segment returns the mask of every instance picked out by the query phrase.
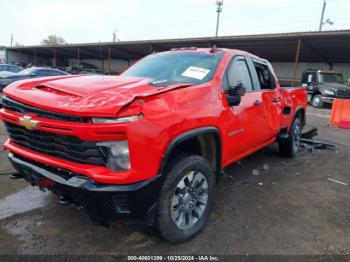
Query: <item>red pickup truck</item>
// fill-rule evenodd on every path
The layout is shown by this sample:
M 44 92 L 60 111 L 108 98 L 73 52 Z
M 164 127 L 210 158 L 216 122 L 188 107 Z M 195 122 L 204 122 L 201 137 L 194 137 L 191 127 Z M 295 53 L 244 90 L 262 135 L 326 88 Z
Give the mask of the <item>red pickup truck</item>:
M 166 241 L 175 242 L 187 240 L 203 229 L 213 205 L 215 186 L 223 168 L 277 140 L 282 154 L 291 157 L 296 155 L 300 145 L 301 130 L 305 122 L 305 111 L 307 103 L 307 94 L 305 88 L 282 89 L 269 62 L 246 52 L 235 50 L 211 48 L 205 49 L 184 48 L 146 56 L 119 76 L 73 76 L 51 77 L 16 82 L 5 88 L 0 117 L 5 123 L 10 138 L 3 147 L 9 151 L 8 157 L 18 172 L 16 177 L 22 177 L 34 185 L 46 188 L 59 195 L 64 203 L 75 203 L 81 205 L 93 221 L 105 224 L 117 215 L 125 215 L 151 222 Z

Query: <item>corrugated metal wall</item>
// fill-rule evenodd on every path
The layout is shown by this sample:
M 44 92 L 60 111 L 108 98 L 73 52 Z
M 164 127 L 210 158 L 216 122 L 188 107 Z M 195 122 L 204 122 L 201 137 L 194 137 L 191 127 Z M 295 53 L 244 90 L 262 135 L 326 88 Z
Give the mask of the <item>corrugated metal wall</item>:
M 279 80 L 284 81 L 288 81 L 292 80 L 293 70 L 294 63 L 286 62 L 272 62 L 272 64 Z M 297 81 L 298 83 L 301 79 L 302 72 L 308 69 L 326 70 L 330 69 L 329 65 L 325 63 L 299 63 L 297 73 Z M 333 68 L 332 70 L 343 74 L 345 83 L 350 77 L 350 63 L 335 63 L 333 64 Z

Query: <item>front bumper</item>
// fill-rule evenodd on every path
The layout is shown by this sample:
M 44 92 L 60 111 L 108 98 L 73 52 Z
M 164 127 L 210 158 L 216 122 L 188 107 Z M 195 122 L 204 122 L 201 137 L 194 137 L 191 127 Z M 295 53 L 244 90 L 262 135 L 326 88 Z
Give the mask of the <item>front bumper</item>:
M 149 219 L 153 217 L 152 214 L 155 209 L 158 196 L 160 179 L 156 178 L 132 184 L 124 185 L 113 185 L 99 184 L 90 179 L 85 176 L 69 172 L 70 171 L 39 163 L 14 154 L 10 152 L 7 156 L 15 168 L 23 177 L 27 181 L 34 185 L 47 188 L 58 195 L 71 198 L 79 205 L 83 207 L 91 219 L 99 222 L 103 224 L 107 224 L 112 219 L 118 216 L 126 216 L 138 219 Z
M 321 98 L 322 102 L 327 103 L 333 103 L 334 99 L 337 99 L 334 97 L 330 97 L 322 96 Z

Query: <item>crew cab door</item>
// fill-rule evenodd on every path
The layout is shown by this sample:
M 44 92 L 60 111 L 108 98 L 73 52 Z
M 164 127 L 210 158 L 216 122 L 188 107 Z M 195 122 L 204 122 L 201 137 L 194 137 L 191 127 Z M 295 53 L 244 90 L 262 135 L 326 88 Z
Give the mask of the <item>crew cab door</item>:
M 224 93 L 228 92 L 229 88 L 241 83 L 246 89 L 246 93 L 241 97 L 241 101 L 239 105 L 229 107 L 229 109 L 224 120 L 227 132 L 227 143 L 226 145 L 228 153 L 228 158 L 231 156 L 231 159 L 226 159 L 229 162 L 242 157 L 253 151 L 263 143 L 261 142 L 268 140 L 270 134 L 267 130 L 267 126 L 265 112 L 265 108 L 263 104 L 263 99 L 260 91 L 255 89 L 253 85 L 252 70 L 253 70 L 245 56 L 235 56 L 232 60 L 227 69 L 222 82 L 222 86 Z
M 253 72 L 252 76 L 255 84 L 255 87 L 261 95 L 262 107 L 261 109 L 264 111 L 264 115 L 265 123 L 264 128 L 267 130 L 264 130 L 264 138 L 262 138 L 260 142 L 263 143 L 276 137 L 279 132 L 281 127 L 282 117 L 282 100 L 280 88 L 279 84 L 276 79 L 269 64 L 267 62 L 248 58 Z

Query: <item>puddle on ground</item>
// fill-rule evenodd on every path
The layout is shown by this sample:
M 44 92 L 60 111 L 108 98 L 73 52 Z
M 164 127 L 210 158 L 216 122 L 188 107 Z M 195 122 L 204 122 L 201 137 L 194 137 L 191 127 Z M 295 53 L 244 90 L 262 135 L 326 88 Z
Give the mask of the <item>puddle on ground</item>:
M 40 188 L 29 186 L 0 200 L 0 219 L 4 219 L 12 216 L 17 214 L 21 214 L 39 208 L 46 206 L 48 204 L 51 194 L 50 192 L 43 192 L 38 189 Z

